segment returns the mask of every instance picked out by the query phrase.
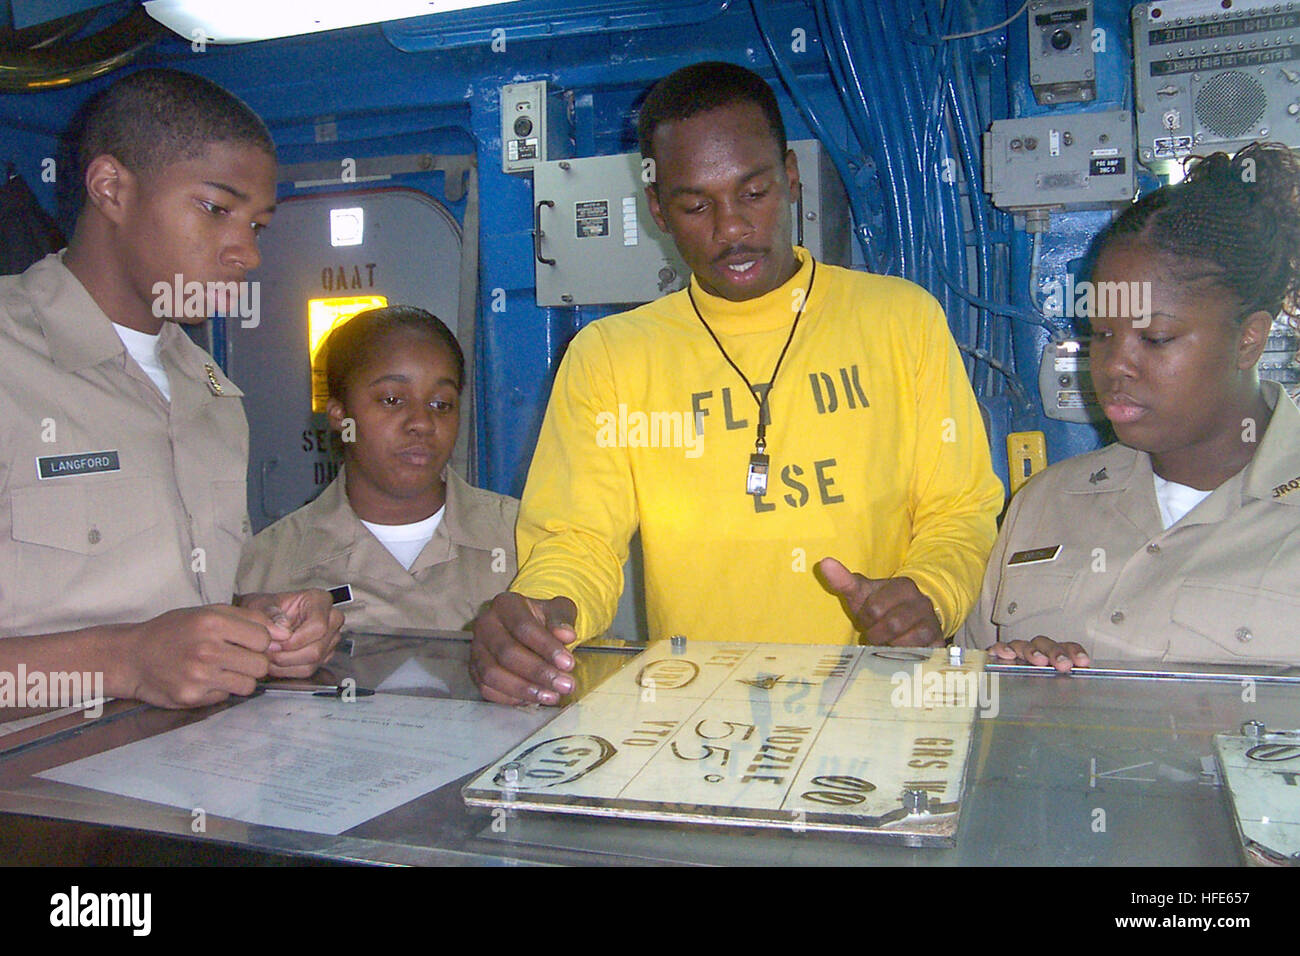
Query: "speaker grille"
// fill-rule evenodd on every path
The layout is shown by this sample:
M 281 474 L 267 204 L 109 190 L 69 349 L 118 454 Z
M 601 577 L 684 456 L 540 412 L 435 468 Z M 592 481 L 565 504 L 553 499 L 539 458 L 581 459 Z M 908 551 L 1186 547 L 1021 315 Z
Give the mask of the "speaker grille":
M 1216 75 L 1197 92 L 1195 103 L 1196 118 L 1201 125 L 1216 135 L 1226 138 L 1238 138 L 1253 128 L 1264 114 L 1267 107 L 1267 95 L 1258 81 L 1248 74 L 1240 71 L 1228 71 Z

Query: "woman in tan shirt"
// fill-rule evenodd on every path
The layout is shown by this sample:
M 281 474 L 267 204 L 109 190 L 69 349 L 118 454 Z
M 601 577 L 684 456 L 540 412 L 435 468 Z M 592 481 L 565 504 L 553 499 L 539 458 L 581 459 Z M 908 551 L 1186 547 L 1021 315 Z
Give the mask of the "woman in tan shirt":
M 1260 380 L 1257 368 L 1277 315 L 1300 316 L 1300 160 L 1284 146 L 1254 143 L 1230 158 L 1221 152 L 1196 163 L 1183 183 L 1162 188 L 1130 207 L 1101 234 L 1093 276 L 1094 304 L 1120 302 L 1114 291 L 1123 288 L 1128 307 L 1092 313 L 1091 371 L 1097 396 L 1120 442 L 1056 464 L 1031 480 L 1014 498 L 993 550 L 979 602 L 965 625 L 965 641 L 998 659 L 1070 669 L 1093 660 L 1300 664 L 1300 596 L 1300 411 L 1279 384 Z
M 482 604 L 508 585 L 516 570 L 514 531 L 518 500 L 471 487 L 447 465 L 457 439 L 464 359 L 455 337 L 440 320 L 420 308 L 393 306 L 362 312 L 333 331 L 325 347 L 329 424 L 342 440 L 344 464 L 337 478 L 317 499 L 257 534 L 243 554 L 237 579 L 240 591 L 265 590 L 279 582 L 298 581 L 336 590 L 350 630 L 401 628 L 466 629 Z

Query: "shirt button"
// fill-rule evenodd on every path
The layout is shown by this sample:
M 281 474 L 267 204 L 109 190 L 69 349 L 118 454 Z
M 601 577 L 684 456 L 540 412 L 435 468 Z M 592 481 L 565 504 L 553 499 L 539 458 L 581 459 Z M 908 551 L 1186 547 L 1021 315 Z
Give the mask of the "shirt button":
M 1147 545 L 1146 549 L 1149 554 L 1156 554 L 1160 553 L 1161 549 L 1159 545 L 1155 543 L 1151 543 Z
M 1017 602 L 1013 601 L 1007 606 L 1007 614 L 1013 614 L 1017 612 L 1018 606 Z
M 98 544 L 101 540 L 101 534 L 97 528 L 91 528 L 88 533 L 88 542 L 92 545 Z
M 1114 611 L 1110 617 L 1111 622 L 1118 625 L 1124 621 L 1125 617 L 1124 613 L 1119 610 Z
M 1246 627 L 1238 627 L 1235 632 L 1235 637 L 1240 641 L 1244 643 L 1253 639 L 1253 635 L 1250 629 Z

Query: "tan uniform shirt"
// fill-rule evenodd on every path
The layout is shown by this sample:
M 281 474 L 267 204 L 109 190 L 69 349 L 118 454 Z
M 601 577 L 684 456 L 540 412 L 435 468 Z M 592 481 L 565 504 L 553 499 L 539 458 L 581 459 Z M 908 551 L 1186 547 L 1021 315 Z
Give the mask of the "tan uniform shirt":
M 107 317 L 55 253 L 18 276 L 0 277 L 0 600 L 0 636 L 15 636 L 148 619 L 173 608 L 231 601 L 239 553 L 248 533 L 245 481 L 249 435 L 239 391 L 177 325 L 164 322 L 159 355 L 170 379 L 170 404 L 128 353 Z
M 352 602 L 341 606 L 349 630 L 400 628 L 466 629 L 486 601 L 507 588 L 517 570 L 514 535 L 519 503 L 516 499 L 472 487 L 450 469 L 446 469 L 446 511 L 433 536 L 408 571 L 362 523 L 348 502 L 343 471 L 315 500 L 255 535 L 240 561 L 237 590 L 241 593 L 350 585 Z
M 967 621 L 962 636 L 967 646 L 984 648 L 996 641 L 1029 640 L 1038 635 L 1081 644 L 1096 661 L 1245 662 L 1300 663 L 1300 411 L 1278 385 L 1265 381 L 1265 398 L 1275 410 L 1252 461 L 1168 530 L 1161 526 L 1149 455 L 1118 444 L 1055 464 L 1034 478 L 1014 497 L 991 556 L 977 607 Z

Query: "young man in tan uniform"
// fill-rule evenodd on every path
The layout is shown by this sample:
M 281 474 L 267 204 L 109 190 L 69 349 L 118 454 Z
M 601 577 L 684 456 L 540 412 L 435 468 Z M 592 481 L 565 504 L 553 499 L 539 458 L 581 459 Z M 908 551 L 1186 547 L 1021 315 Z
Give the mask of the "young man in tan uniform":
M 245 493 L 248 438 L 239 391 L 169 317 L 176 284 L 240 282 L 259 262 L 255 235 L 269 222 L 275 203 L 275 162 L 269 132 L 244 104 L 204 79 L 170 71 L 147 69 L 108 89 L 88 110 L 78 158 L 86 200 L 68 249 L 0 281 L 0 402 L 8 411 L 0 422 L 0 632 L 0 671 L 102 671 L 105 693 L 173 707 L 202 705 L 253 691 L 260 677 L 307 677 L 332 653 L 343 618 L 323 591 L 249 596 L 231 605 L 238 554 L 248 534 Z

